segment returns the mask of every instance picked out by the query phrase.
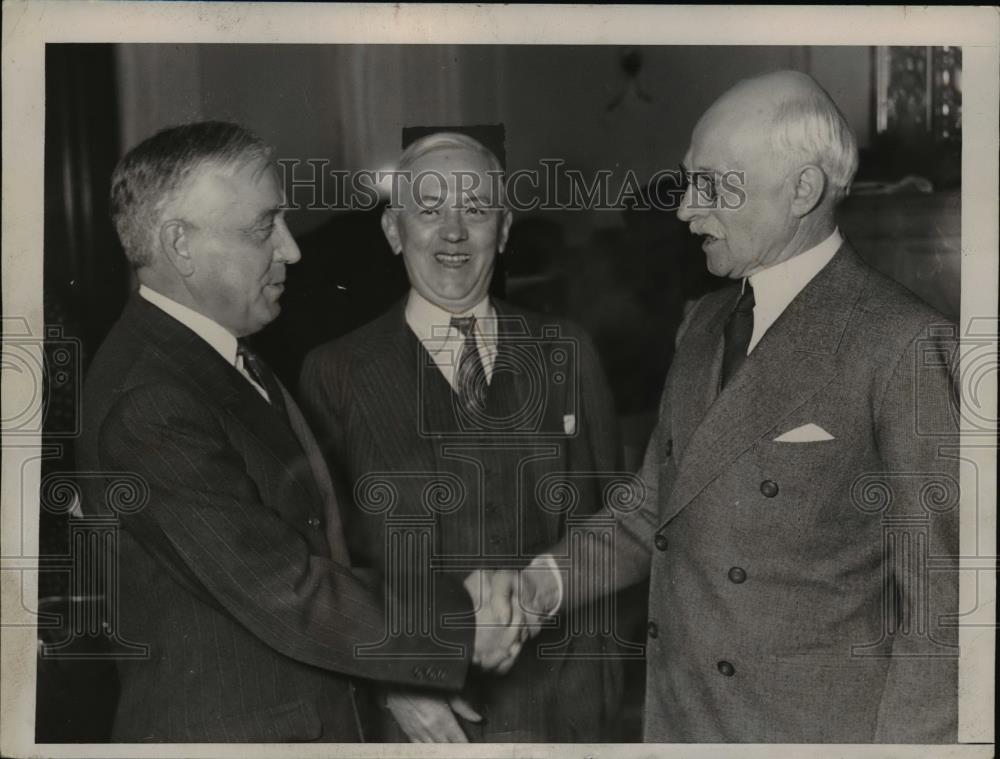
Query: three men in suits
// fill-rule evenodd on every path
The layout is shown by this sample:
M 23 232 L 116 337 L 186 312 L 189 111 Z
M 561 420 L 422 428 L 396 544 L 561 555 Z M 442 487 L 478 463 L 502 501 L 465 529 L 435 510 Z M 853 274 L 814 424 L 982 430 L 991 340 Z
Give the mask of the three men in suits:
M 472 655 L 485 667 L 504 663 L 481 652 L 511 645 L 488 627 L 490 607 L 479 604 L 453 578 L 434 577 L 435 615 L 429 621 L 432 634 L 387 635 L 387 612 L 406 614 L 407 597 L 387 594 L 381 578 L 351 569 L 334 488 L 317 445 L 292 398 L 243 340 L 278 316 L 286 266 L 297 261 L 300 253 L 283 220 L 283 195 L 267 145 L 237 125 L 207 121 L 164 130 L 127 153 L 113 174 L 113 219 L 141 287 L 94 357 L 84 389 L 80 469 L 99 474 L 85 495 L 84 510 L 98 515 L 115 509 L 112 485 L 121 472 L 141 478 L 147 499 L 119 516 L 121 584 L 112 589 L 122 635 L 148 647 L 148 658 L 120 662 L 121 693 L 112 738 L 127 741 L 352 741 L 360 738 L 352 678 L 368 678 L 444 691 L 462 687 Z M 479 624 L 443 625 L 445 613 Z
M 642 471 L 645 496 L 641 509 L 616 516 L 615 573 L 602 576 L 604 587 L 613 588 L 651 576 L 644 739 L 675 742 L 953 742 L 957 740 L 958 456 L 955 373 L 956 348 L 945 318 L 863 262 L 837 229 L 834 212 L 857 168 L 856 139 L 828 94 L 803 73 L 779 72 L 739 83 L 715 102 L 697 123 L 684 162 L 692 177 L 678 214 L 701 237 L 710 271 L 734 280 L 732 286 L 702 297 L 685 320 Z M 576 564 L 565 567 L 566 599 L 552 570 L 525 571 L 522 603 L 541 614 L 588 597 L 585 570 Z
M 349 546 L 357 563 L 386 573 L 416 593 L 431 574 L 465 573 L 478 566 L 520 566 L 563 533 L 566 522 L 598 509 L 604 478 L 618 463 L 617 429 L 612 400 L 593 348 L 583 333 L 565 321 L 541 317 L 489 297 L 488 290 L 496 259 L 505 247 L 512 216 L 503 199 L 502 169 L 496 157 L 480 143 L 462 134 L 438 133 L 417 140 L 404 151 L 398 166 L 398 193 L 382 217 L 383 230 L 394 252 L 402 257 L 412 289 L 407 297 L 384 315 L 350 335 L 314 350 L 305 361 L 300 390 L 310 422 L 319 430 L 330 467 L 352 487 L 354 498 L 346 526 Z M 397 689 L 384 697 L 381 740 L 531 742 L 612 740 L 621 689 L 620 663 L 614 659 L 616 643 L 607 629 L 571 635 L 565 625 L 549 630 L 525 648 L 509 673 L 469 678 L 457 712 L 431 691 Z M 569 488 L 577 494 L 574 504 L 559 501 Z

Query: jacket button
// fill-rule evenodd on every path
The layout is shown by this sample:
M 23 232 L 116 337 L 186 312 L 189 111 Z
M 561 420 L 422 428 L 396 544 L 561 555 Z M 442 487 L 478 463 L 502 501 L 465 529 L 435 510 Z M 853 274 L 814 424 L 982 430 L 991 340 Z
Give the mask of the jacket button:
M 666 551 L 668 547 L 668 541 L 666 537 L 662 534 L 658 534 L 655 536 L 654 543 L 655 547 L 660 551 Z
M 727 574 L 730 581 L 736 584 L 742 584 L 747 578 L 746 571 L 740 567 L 732 567 Z
M 658 628 L 655 622 L 651 621 L 648 624 L 648 637 L 656 639 L 658 636 Z
M 308 525 L 313 528 L 319 528 L 322 523 L 321 519 L 317 517 L 312 517 L 308 519 Z
M 760 486 L 760 491 L 766 498 L 774 498 L 778 493 L 779 489 L 777 483 L 772 480 L 764 480 Z
M 664 447 L 664 453 L 665 457 L 669 457 L 672 455 L 673 447 L 673 443 L 672 438 L 666 441 Z
M 722 660 L 717 663 L 717 669 L 723 676 L 730 677 L 735 674 L 735 669 L 733 665 L 727 661 Z

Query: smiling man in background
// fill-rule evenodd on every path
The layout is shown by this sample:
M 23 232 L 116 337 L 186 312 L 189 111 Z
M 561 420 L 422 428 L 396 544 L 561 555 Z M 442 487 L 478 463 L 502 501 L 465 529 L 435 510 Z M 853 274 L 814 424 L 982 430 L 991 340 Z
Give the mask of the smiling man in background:
M 617 425 L 609 390 L 589 339 L 567 322 L 526 312 L 488 296 L 497 257 L 506 245 L 512 215 L 504 200 L 500 162 L 485 146 L 463 134 L 437 133 L 418 139 L 404 151 L 398 165 L 399 193 L 381 219 L 391 249 L 402 257 L 411 286 L 408 296 L 376 321 L 308 355 L 300 388 L 311 423 L 319 430 L 330 465 L 352 486 L 356 501 L 346 521 L 349 546 L 356 562 L 385 572 L 414 593 L 422 593 L 417 579 L 450 572 L 463 577 L 475 598 L 483 575 L 469 570 L 482 565 L 520 567 L 562 534 L 569 512 L 551 502 L 567 479 L 580 491 L 575 515 L 598 509 L 603 474 L 613 472 L 618 460 Z M 383 698 L 388 712 L 377 716 L 380 740 L 529 742 L 614 740 L 621 690 L 621 663 L 613 658 L 615 644 L 608 633 L 569 636 L 564 626 L 548 631 L 527 647 L 507 674 L 474 676 L 467 682 L 462 701 L 449 702 L 425 690 L 394 691 Z M 412 553 L 399 553 L 399 545 L 418 546 Z
M 642 471 L 646 497 L 642 509 L 618 516 L 614 574 L 588 578 L 585 561 L 568 567 L 564 605 L 584 602 L 595 583 L 613 589 L 650 575 L 645 739 L 658 742 L 953 742 L 957 740 L 958 458 L 956 350 L 947 319 L 865 263 L 836 229 L 835 209 L 850 187 L 858 159 L 854 135 L 828 94 L 803 73 L 778 72 L 739 83 L 716 101 L 696 124 L 684 164 L 695 177 L 681 203 L 678 216 L 703 238 L 708 268 L 734 284 L 702 298 L 686 318 Z M 564 602 L 560 584 L 550 569 L 525 572 L 523 604 L 536 612 L 551 612 Z M 720 202 L 724 181 L 741 174 L 744 202 L 736 209 Z M 567 556 L 564 544 L 550 553 Z

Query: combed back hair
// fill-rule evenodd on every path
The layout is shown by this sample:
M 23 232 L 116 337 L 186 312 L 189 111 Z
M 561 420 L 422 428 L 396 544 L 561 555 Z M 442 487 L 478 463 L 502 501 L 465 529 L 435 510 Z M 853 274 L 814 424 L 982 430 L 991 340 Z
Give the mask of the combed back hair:
M 236 124 L 216 121 L 204 121 L 166 128 L 136 146 L 121 159 L 112 175 L 111 192 L 111 215 L 126 256 L 134 268 L 141 268 L 151 262 L 163 207 L 189 176 L 208 162 L 222 166 L 259 160 L 270 161 L 272 149 L 252 132 Z
M 504 184 L 504 169 L 496 155 L 479 141 L 465 134 L 454 132 L 438 132 L 420 138 L 411 143 L 401 154 L 395 170 L 401 173 L 409 171 L 417 160 L 434 151 L 466 149 L 478 154 L 486 160 L 489 181 L 498 188 L 500 193 L 499 203 L 506 207 L 506 198 Z
M 779 155 L 787 155 L 790 159 L 814 162 L 823 169 L 834 188 L 834 196 L 836 201 L 847 194 L 858 166 L 858 150 L 855 135 L 843 115 L 829 96 L 821 90 L 810 94 L 796 94 L 779 105 L 774 116 L 774 127 L 772 131 L 772 146 Z

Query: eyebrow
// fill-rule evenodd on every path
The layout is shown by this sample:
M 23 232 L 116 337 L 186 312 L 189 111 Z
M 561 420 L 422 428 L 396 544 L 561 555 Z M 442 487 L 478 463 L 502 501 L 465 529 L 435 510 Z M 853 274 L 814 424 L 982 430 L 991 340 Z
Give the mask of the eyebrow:
M 688 174 L 712 174 L 719 175 L 724 172 L 722 170 L 708 167 L 698 167 L 693 169 L 689 168 L 682 160 L 679 165 L 684 172 Z
M 253 224 L 255 226 L 260 224 L 265 221 L 269 222 L 274 220 L 279 215 L 283 213 L 283 210 L 279 205 L 270 209 L 268 209 L 262 212 L 254 219 Z

